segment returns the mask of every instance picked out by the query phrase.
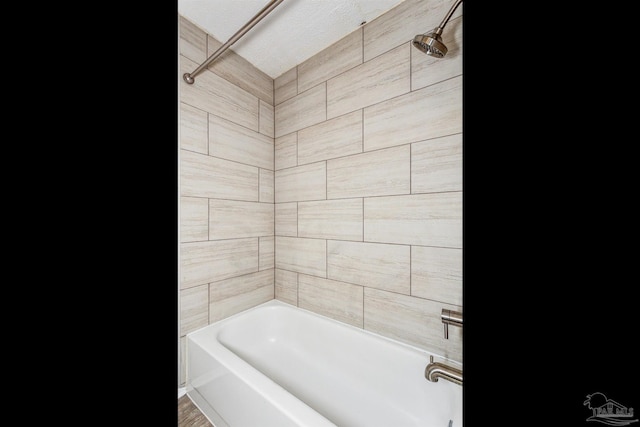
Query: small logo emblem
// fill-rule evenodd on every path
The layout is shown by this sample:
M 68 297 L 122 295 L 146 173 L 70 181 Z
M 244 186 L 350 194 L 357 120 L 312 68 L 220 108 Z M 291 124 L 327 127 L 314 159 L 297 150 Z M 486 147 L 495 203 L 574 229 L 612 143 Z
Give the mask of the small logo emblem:
M 593 421 L 614 426 L 623 426 L 638 422 L 638 419 L 633 419 L 633 408 L 628 408 L 611 399 L 607 399 L 603 393 L 596 392 L 596 393 L 589 394 L 583 404 L 593 411 L 593 415 L 586 419 L 586 421 Z

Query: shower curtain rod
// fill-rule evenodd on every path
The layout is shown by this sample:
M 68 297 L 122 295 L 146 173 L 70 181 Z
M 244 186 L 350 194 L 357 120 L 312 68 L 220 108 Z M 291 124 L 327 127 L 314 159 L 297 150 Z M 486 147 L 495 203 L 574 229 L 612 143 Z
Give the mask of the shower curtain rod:
M 193 84 L 195 80 L 195 76 L 201 72 L 209 64 L 216 59 L 230 47 L 234 43 L 275 8 L 284 0 L 271 0 L 267 5 L 239 30 L 225 43 L 221 46 L 203 63 L 191 73 L 186 73 L 182 76 L 186 83 Z

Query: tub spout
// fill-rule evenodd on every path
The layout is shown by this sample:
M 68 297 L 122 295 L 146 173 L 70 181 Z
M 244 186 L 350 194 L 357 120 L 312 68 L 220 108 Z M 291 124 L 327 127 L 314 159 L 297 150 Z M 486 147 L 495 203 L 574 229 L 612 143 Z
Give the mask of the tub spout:
M 433 362 L 433 356 L 430 356 L 430 362 L 427 366 L 425 370 L 425 378 L 430 381 L 435 382 L 440 378 L 447 380 L 459 385 L 463 385 L 463 375 L 462 371 L 456 368 L 448 366 L 444 364 L 437 362 Z

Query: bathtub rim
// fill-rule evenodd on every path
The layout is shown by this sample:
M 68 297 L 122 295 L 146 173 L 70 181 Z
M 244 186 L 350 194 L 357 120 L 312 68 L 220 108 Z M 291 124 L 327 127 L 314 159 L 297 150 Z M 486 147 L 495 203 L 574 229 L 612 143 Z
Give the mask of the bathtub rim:
M 260 308 L 279 307 L 301 311 L 311 316 L 337 325 L 358 332 L 364 333 L 371 336 L 426 355 L 434 357 L 434 361 L 450 364 L 459 369 L 463 369 L 463 361 L 458 361 L 437 353 L 433 351 L 422 348 L 412 344 L 371 331 L 353 325 L 315 312 L 274 298 L 270 300 L 233 314 L 208 325 L 203 326 L 185 335 L 185 338 L 202 333 L 208 329 L 214 330 L 218 329 L 225 323 L 230 322 L 234 319 Z M 220 343 L 224 348 L 228 350 L 224 345 Z

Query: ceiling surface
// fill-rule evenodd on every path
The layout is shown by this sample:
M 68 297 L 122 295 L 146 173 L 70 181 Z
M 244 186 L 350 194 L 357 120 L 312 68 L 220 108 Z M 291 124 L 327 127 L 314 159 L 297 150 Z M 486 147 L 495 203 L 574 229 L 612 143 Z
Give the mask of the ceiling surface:
M 284 0 L 229 48 L 274 79 L 334 43 L 361 26 L 363 22 L 369 22 L 401 3 L 404 0 Z M 178 0 L 178 13 L 224 44 L 267 5 L 270 0 Z

